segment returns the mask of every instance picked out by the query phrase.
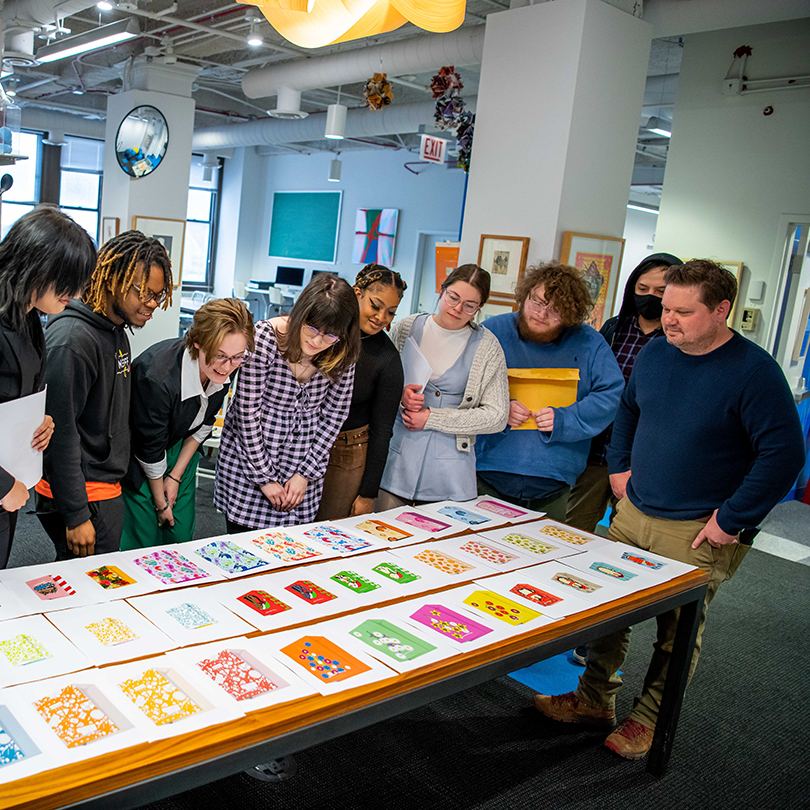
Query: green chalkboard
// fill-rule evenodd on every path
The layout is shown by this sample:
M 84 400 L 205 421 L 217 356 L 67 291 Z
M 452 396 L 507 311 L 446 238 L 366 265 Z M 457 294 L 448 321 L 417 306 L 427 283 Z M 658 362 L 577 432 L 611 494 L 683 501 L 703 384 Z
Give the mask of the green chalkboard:
M 342 197 L 342 191 L 280 191 L 274 193 L 270 232 L 269 257 L 335 263 Z

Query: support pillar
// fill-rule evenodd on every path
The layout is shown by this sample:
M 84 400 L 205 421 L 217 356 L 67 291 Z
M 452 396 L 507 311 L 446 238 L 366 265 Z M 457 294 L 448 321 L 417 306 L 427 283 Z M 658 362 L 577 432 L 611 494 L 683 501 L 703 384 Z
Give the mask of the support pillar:
M 132 89 L 109 97 L 105 140 L 104 179 L 102 197 L 102 217 L 119 217 L 121 232 L 132 228 L 134 216 L 186 220 L 195 103 L 191 96 L 192 83 L 198 72 L 197 68 L 184 65 L 166 66 L 155 62 L 149 63 L 142 59 L 136 60 L 132 77 Z M 121 122 L 131 110 L 142 105 L 153 105 L 165 116 L 169 129 L 169 142 L 166 155 L 154 172 L 142 178 L 132 178 L 119 167 L 115 154 L 116 133 Z M 173 303 L 167 311 L 158 310 L 150 322 L 131 336 L 133 357 L 156 342 L 179 335 L 180 287 L 176 286 L 173 292 Z M 181 268 L 175 261 L 173 268 L 175 284 L 180 284 Z
M 599 0 L 556 0 L 489 15 L 487 23 L 471 165 L 460 256 L 461 263 L 477 261 L 481 234 L 530 237 L 528 264 L 559 257 L 563 230 L 621 237 L 625 221 L 652 34 L 651 25 Z

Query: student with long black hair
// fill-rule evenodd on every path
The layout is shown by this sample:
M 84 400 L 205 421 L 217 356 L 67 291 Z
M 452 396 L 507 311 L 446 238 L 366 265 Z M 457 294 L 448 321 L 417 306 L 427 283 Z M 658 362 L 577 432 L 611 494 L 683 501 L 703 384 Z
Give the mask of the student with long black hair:
M 96 259 L 95 248 L 87 232 L 68 216 L 55 208 L 43 205 L 26 214 L 15 222 L 0 245 L 0 402 L 6 402 L 41 391 L 44 385 L 46 354 L 40 314 L 59 314 L 71 299 L 78 295 L 92 274 Z M 0 467 L 0 569 L 7 566 L 15 529 L 17 514 L 30 497 L 27 488 L 8 471 Z M 32 437 L 32 447 L 41 452 L 47 447 L 54 430 L 53 418 L 47 415 Z

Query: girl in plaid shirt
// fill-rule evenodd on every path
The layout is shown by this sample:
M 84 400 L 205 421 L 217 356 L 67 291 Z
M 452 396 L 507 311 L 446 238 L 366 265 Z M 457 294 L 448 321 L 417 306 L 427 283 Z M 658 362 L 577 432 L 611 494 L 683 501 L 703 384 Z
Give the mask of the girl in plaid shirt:
M 315 516 L 320 499 L 330 449 L 348 413 L 353 386 L 355 365 L 360 349 L 359 311 L 356 295 L 346 281 L 330 274 L 320 274 L 304 289 L 289 315 L 257 323 L 254 353 L 241 369 L 233 402 L 226 413 L 217 465 L 214 504 L 226 514 L 229 533 L 311 522 Z

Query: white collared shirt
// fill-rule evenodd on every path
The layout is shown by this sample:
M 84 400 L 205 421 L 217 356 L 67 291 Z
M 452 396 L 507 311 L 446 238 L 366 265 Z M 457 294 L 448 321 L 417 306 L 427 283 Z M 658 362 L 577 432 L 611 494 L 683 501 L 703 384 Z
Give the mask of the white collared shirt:
M 200 376 L 199 359 L 192 359 L 186 347 L 183 352 L 182 361 L 180 395 L 183 402 L 193 397 L 200 397 L 200 407 L 192 423 L 190 430 L 196 430 L 191 437 L 201 445 L 208 437 L 212 430 L 212 426 L 203 424 L 208 405 L 209 398 L 214 394 L 230 383 L 230 378 L 222 385 L 209 380 L 207 388 L 203 388 Z M 151 464 L 138 460 L 147 478 L 152 479 L 163 478 L 168 469 L 165 450 L 162 460 Z

